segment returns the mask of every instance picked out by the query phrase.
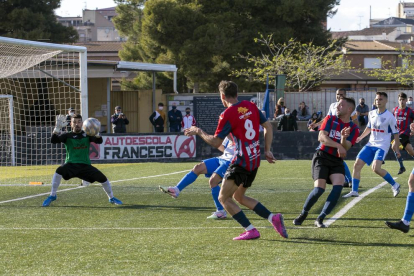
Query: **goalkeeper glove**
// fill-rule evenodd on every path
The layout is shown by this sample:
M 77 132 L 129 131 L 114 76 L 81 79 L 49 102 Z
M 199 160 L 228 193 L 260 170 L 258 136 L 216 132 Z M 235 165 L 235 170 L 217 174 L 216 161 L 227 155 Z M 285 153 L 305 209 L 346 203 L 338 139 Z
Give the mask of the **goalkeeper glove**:
M 62 128 L 67 126 L 68 124 L 66 120 L 66 116 L 64 115 L 59 115 L 57 116 L 56 117 L 56 125 L 53 131 L 54 134 L 59 134 L 61 132 Z
M 100 138 L 101 136 L 99 132 L 95 135 L 96 138 Z

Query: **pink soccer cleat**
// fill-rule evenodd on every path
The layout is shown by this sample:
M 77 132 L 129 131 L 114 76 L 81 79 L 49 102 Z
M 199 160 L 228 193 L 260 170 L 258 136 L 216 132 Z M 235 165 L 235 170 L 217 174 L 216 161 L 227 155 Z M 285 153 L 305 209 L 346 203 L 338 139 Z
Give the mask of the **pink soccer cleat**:
M 254 228 L 254 229 L 247 231 L 241 234 L 237 237 L 233 238 L 233 240 L 247 240 L 256 239 L 260 238 L 260 234 L 258 230 Z
M 272 224 L 275 230 L 284 238 L 288 238 L 288 236 L 284 223 L 283 215 L 279 213 L 274 215 L 273 214 L 272 220 Z

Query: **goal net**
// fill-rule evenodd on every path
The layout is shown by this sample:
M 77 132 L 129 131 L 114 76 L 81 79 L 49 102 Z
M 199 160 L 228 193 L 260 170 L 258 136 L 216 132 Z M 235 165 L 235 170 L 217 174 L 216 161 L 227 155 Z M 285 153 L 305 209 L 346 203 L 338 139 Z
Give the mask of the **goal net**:
M 27 184 L 31 182 L 38 182 L 49 183 L 57 165 L 63 163 L 65 158 L 64 144 L 51 144 L 50 139 L 55 123 L 56 114 L 68 114 L 68 108 L 74 108 L 76 113 L 81 113 L 84 117 L 88 117 L 86 62 L 86 47 L 44 43 L 0 37 L 0 170 L 0 184 Z

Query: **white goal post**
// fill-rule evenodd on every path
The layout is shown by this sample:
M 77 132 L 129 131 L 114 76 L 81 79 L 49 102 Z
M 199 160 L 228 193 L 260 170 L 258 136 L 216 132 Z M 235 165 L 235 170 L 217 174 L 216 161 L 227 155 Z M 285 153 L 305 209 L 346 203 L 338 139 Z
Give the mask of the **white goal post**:
M 74 108 L 77 113 L 81 113 L 84 118 L 88 118 L 87 47 L 47 43 L 0 37 L 0 139 L 2 143 L 0 150 L 0 184 L 27 184 L 32 181 L 50 183 L 50 179 L 57 164 L 62 164 L 65 157 L 64 145 L 50 144 L 50 138 L 57 114 L 67 115 L 69 108 Z M 10 146 L 5 146 L 6 139 L 10 139 Z

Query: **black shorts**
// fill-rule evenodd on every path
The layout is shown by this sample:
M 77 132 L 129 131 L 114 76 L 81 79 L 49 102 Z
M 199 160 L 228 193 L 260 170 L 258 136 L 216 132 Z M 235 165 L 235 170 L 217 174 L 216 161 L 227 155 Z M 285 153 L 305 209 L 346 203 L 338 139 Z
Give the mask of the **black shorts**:
M 314 182 L 318 179 L 325 179 L 328 184 L 332 184 L 329 176 L 333 174 L 341 174 L 345 175 L 345 168 L 343 162 L 344 162 L 341 158 L 331 155 L 324 151 L 318 150 L 314 155 L 312 161 L 312 175 Z
M 86 181 L 92 183 L 96 181 L 100 183 L 103 183 L 107 181 L 107 179 L 105 175 L 100 171 L 96 168 L 91 165 L 79 163 L 65 163 L 65 164 L 59 167 L 55 172 L 61 175 L 62 175 L 63 179 L 68 180 L 76 177 Z
M 224 179 L 234 180 L 236 185 L 239 186 L 243 183 L 243 187 L 247 188 L 251 186 L 256 176 L 258 168 L 257 168 L 252 171 L 248 171 L 244 168 L 234 164 L 231 164 L 227 170 L 224 176 Z
M 405 148 L 408 144 L 411 144 L 410 141 L 409 137 L 410 139 L 410 137 L 404 134 L 400 134 L 402 135 L 399 135 L 399 139 L 400 143 L 403 147 L 404 150 Z

